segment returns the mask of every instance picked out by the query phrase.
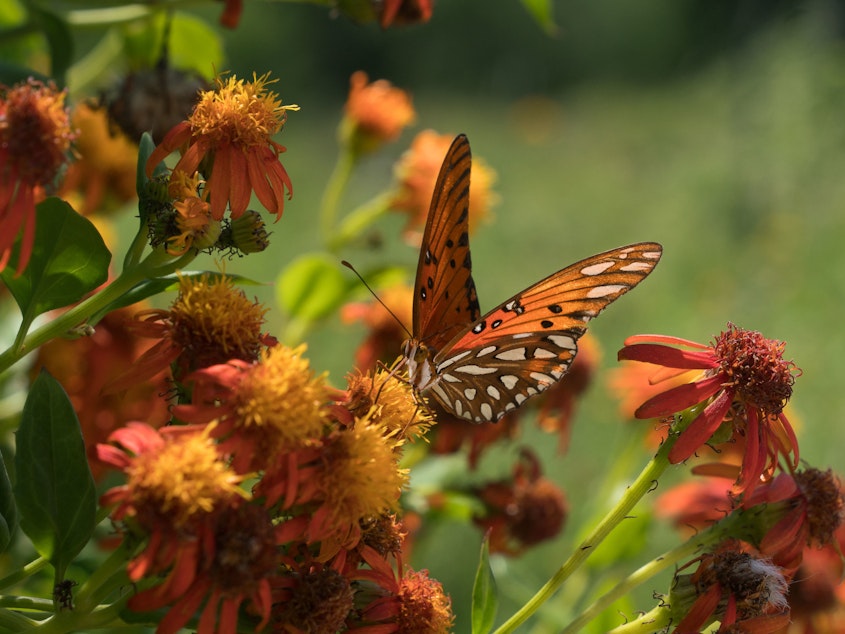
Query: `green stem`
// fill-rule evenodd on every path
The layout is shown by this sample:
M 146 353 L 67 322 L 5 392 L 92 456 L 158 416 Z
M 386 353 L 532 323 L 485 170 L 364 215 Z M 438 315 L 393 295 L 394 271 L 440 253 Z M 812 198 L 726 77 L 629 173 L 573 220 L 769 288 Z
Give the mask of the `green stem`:
M 585 609 L 580 615 L 561 631 L 561 634 L 570 634 L 580 631 L 582 627 L 597 616 L 617 600 L 626 595 L 644 582 L 670 567 L 682 561 L 689 559 L 696 553 L 708 545 L 716 542 L 723 538 L 725 532 L 723 527 L 719 530 L 714 530 L 719 525 L 714 525 L 683 544 L 656 558 L 635 571 Z
M 396 193 L 389 191 L 378 195 L 349 213 L 342 221 L 336 232 L 329 238 L 328 247 L 331 252 L 336 252 L 360 235 L 365 229 L 390 210 L 390 204 Z
M 132 553 L 124 540 L 119 548 L 112 552 L 106 560 L 93 571 L 80 588 L 75 597 L 75 606 L 77 611 L 85 613 L 93 611 L 95 607 L 115 590 L 129 582 L 126 576 L 126 564 L 131 557 Z
M 0 589 L 15 586 L 28 577 L 38 572 L 50 564 L 46 558 L 40 557 L 25 565 L 11 574 L 0 580 Z
M 607 634 L 650 634 L 654 632 L 666 632 L 671 624 L 671 614 L 668 606 L 657 606 L 649 612 L 640 616 L 639 618 L 619 626 L 611 630 Z
M 56 337 L 62 336 L 78 326 L 87 322 L 91 316 L 101 312 L 145 279 L 152 279 L 169 274 L 193 260 L 196 256 L 195 252 L 191 251 L 175 260 L 161 249 L 157 249 L 148 255 L 146 259 L 136 267 L 125 271 L 105 288 L 81 302 L 61 315 L 26 335 L 21 345 L 12 347 L 0 354 L 0 374 L 37 347 Z
M 671 440 L 663 443 L 655 456 L 646 466 L 640 474 L 615 505 L 554 575 L 535 595 L 509 619 L 496 630 L 493 634 L 504 634 L 512 632 L 538 610 L 541 605 L 550 598 L 618 524 L 627 518 L 634 507 L 654 486 L 669 464 L 668 457 L 669 450 L 674 443 Z
M 332 244 L 333 240 L 333 233 L 336 221 L 338 205 L 341 195 L 348 183 L 358 155 L 351 149 L 351 144 L 346 143 L 341 146 L 341 151 L 325 190 L 321 206 L 321 229 L 324 240 L 327 245 Z

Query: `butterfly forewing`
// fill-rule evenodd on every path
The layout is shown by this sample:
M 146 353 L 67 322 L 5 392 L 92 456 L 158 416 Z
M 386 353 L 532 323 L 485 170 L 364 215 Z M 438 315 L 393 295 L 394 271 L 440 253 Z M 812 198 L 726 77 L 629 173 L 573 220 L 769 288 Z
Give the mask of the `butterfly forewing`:
M 413 330 L 415 337 L 434 350 L 440 349 L 469 323 L 478 319 L 480 312 L 475 286 L 471 274 L 468 215 L 471 156 L 468 140 L 461 134 L 452 143 L 447 153 L 437 179 L 421 246 L 414 291 Z
M 662 249 L 657 243 L 640 243 L 593 256 L 559 271 L 508 300 L 455 336 L 434 358 L 435 372 L 441 380 L 431 388 L 436 399 L 459 416 L 475 422 L 497 420 L 532 396 L 542 392 L 565 375 L 577 351 L 577 340 L 586 330 L 587 322 L 649 274 L 659 260 Z
M 415 284 L 413 336 L 404 346 L 410 380 L 417 388 L 436 399 L 446 410 L 473 422 L 494 421 L 564 377 L 577 352 L 577 342 L 586 329 L 587 323 L 609 304 L 649 275 L 659 260 L 662 250 L 658 243 L 635 244 L 596 255 L 568 267 L 535 284 L 481 317 L 471 270 L 468 217 L 471 158 L 468 140 L 462 134 L 454 140 L 445 158 L 437 180 L 422 241 Z

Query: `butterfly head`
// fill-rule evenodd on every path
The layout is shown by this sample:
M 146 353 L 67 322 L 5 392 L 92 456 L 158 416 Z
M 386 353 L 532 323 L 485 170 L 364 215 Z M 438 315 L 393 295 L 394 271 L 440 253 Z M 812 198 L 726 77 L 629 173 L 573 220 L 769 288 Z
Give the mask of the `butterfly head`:
M 437 377 L 432 360 L 435 352 L 416 338 L 410 338 L 403 343 L 402 350 L 402 354 L 406 361 L 409 380 L 414 387 L 420 391 L 424 391 L 437 381 Z

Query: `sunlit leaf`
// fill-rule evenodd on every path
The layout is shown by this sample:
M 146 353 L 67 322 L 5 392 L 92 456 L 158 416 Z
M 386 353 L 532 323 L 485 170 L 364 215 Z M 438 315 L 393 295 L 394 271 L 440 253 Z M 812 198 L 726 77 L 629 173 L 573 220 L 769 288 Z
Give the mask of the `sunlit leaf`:
M 80 426 L 72 405 L 60 384 L 43 370 L 34 382 L 24 406 L 21 423 L 16 438 L 15 475 L 14 495 L 21 516 L 20 525 L 40 555 L 50 560 L 56 570 L 56 580 L 61 580 L 67 567 L 89 540 L 95 527 L 96 498 L 94 482 L 88 464 Z
M 277 299 L 280 307 L 290 316 L 301 320 L 316 321 L 332 313 L 347 299 L 350 287 L 337 262 L 322 254 L 306 254 L 290 263 L 280 274 L 277 281 Z
M 538 24 L 547 34 L 552 35 L 556 33 L 558 28 L 554 20 L 552 0 L 521 0 L 522 3 Z
M 482 544 L 479 562 L 472 591 L 472 607 L 471 611 L 472 629 L 472 634 L 485 634 L 491 630 L 493 626 L 498 605 L 498 596 L 496 582 L 489 562 L 489 533 Z
M 36 228 L 33 252 L 26 270 L 18 276 L 12 267 L 7 267 L 0 275 L 12 294 L 21 310 L 23 319 L 20 333 L 24 335 L 35 317 L 48 311 L 75 303 L 106 281 L 111 255 L 98 231 L 90 221 L 76 213 L 66 202 L 57 198 L 48 198 L 36 206 Z M 13 251 L 11 262 L 16 262 L 20 251 L 20 235 Z

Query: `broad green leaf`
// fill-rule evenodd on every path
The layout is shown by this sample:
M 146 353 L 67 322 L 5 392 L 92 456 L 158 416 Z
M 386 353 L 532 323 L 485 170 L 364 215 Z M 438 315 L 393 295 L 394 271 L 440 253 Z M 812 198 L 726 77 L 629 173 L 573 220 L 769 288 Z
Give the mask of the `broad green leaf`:
M 38 27 L 44 35 L 49 47 L 51 63 L 51 75 L 59 85 L 64 85 L 66 73 L 74 57 L 74 47 L 73 38 L 67 23 L 57 15 L 33 3 L 30 6 L 31 15 Z
M 185 12 L 176 11 L 169 16 L 171 20 L 167 54 L 171 67 L 194 71 L 206 79 L 214 78 L 215 70 L 224 67 L 224 56 L 220 37 L 206 22 Z M 129 24 L 123 30 L 124 46 L 130 66 L 137 68 L 153 68 L 161 58 L 163 51 L 163 39 L 166 29 L 167 16 L 162 12 L 150 20 L 136 21 Z
M 322 254 L 306 254 L 290 263 L 280 274 L 277 280 L 276 294 L 279 306 L 290 316 L 300 320 L 315 321 L 329 315 L 345 301 L 348 296 L 350 286 L 336 261 Z
M 472 591 L 472 601 L 471 618 L 473 634 L 485 634 L 491 630 L 493 626 L 498 605 L 498 598 L 496 582 L 489 562 L 489 533 L 482 544 L 479 562 Z
M 18 522 L 18 517 L 17 508 L 14 499 L 11 483 L 9 479 L 4 460 L 0 456 L 0 552 L 4 551 L 10 542 L 13 534 Z
M 106 281 L 111 256 L 99 233 L 91 222 L 78 214 L 65 202 L 57 198 L 49 198 L 36 206 L 36 226 L 34 247 L 27 269 L 17 276 L 13 267 L 7 267 L 0 275 L 14 297 L 21 310 L 23 318 L 19 338 L 25 335 L 34 318 L 47 311 L 66 306 L 79 300 Z M 20 246 L 20 235 L 11 258 L 13 262 L 17 262 Z
M 20 524 L 40 555 L 50 560 L 56 570 L 56 582 L 62 581 L 67 567 L 89 540 L 95 527 L 96 502 L 94 481 L 89 468 L 79 423 L 71 403 L 60 384 L 43 369 L 34 382 L 24 406 L 20 428 L 16 434 L 15 477 L 14 494 L 21 517 Z
M 539 25 L 547 34 L 552 35 L 556 34 L 558 29 L 553 16 L 553 11 L 552 0 L 521 0 L 523 5 Z

